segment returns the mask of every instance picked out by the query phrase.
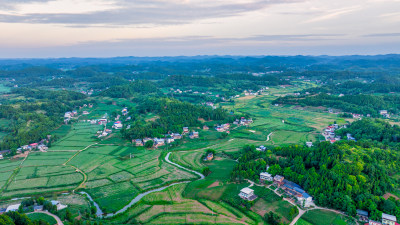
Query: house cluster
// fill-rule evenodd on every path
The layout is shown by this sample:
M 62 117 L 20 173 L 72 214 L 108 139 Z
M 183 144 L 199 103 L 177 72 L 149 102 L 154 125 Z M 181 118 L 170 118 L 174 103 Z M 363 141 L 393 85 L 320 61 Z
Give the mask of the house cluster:
M 219 132 L 225 132 L 229 133 L 230 125 L 231 124 L 228 123 L 224 124 L 218 125 L 214 128 Z
M 382 117 L 386 118 L 390 118 L 390 115 L 387 110 L 380 110 L 379 113 Z
M 213 102 L 206 102 L 205 105 L 213 108 L 214 109 L 216 109 L 216 107 Z
M 24 145 L 18 148 L 17 149 L 17 153 L 19 154 L 23 152 L 24 151 L 39 150 L 37 151 L 46 152 L 48 149 L 47 145 L 50 141 L 51 135 L 47 135 L 47 139 L 43 139 L 38 142 L 29 144 L 28 145 Z
M 335 130 L 339 129 L 339 125 L 338 124 L 334 124 L 330 126 L 329 126 L 324 129 L 323 136 L 324 136 L 326 141 L 331 141 L 329 142 L 333 143 L 337 141 L 341 140 L 341 137 L 337 136 L 336 137 Z
M 351 115 L 352 115 L 354 119 L 359 119 L 360 120 L 363 115 L 359 114 L 351 113 Z
M 382 220 L 380 221 L 369 220 L 369 214 L 368 212 L 363 210 L 357 209 L 357 215 L 360 221 L 365 222 L 366 222 L 365 225 L 398 225 L 396 216 L 395 216 L 388 214 L 382 213 Z
M 22 152 L 22 150 L 26 151 L 33 150 L 38 150 L 42 152 L 46 152 L 48 149 L 48 148 L 46 144 L 47 142 L 48 144 L 48 140 L 46 139 L 42 139 L 40 142 L 22 146 L 16 150 L 18 151 L 16 152 Z
M 245 200 L 250 201 L 252 201 L 256 199 L 258 197 L 254 194 L 254 190 L 251 189 L 247 187 L 242 189 L 241 189 L 239 194 L 239 198 L 240 197 Z
M 299 203 L 305 207 L 309 207 L 313 205 L 313 201 L 312 197 L 301 188 L 301 186 L 293 182 L 286 180 L 283 176 L 277 175 L 272 179 L 272 178 L 271 174 L 270 174 L 266 172 L 260 174 L 260 181 L 273 181 L 278 187 L 283 189 L 287 194 L 296 198 Z
M 89 122 L 93 125 L 99 124 L 97 125 L 107 125 L 108 121 L 109 120 L 105 118 L 107 117 L 104 117 L 100 119 L 86 120 Z
M 86 95 L 90 95 L 89 96 L 93 94 L 94 90 L 92 89 L 86 91 L 84 90 L 82 90 L 81 93 Z
M 135 143 L 136 146 L 144 146 L 147 141 L 153 140 L 153 147 L 157 148 L 158 147 L 166 145 L 164 144 L 169 144 L 175 141 L 176 140 L 182 139 L 184 134 L 185 135 L 188 134 L 189 138 L 192 139 L 199 138 L 199 132 L 193 131 L 189 132 L 189 128 L 184 126 L 182 134 L 176 133 L 169 133 L 163 136 L 167 137 L 169 138 L 148 138 L 138 139 L 132 140 L 132 143 Z
M 64 123 L 65 123 L 67 124 L 73 117 L 77 115 L 77 111 L 75 109 L 74 111 L 70 112 L 71 111 L 65 112 L 64 117 Z
M 106 129 L 108 128 L 104 127 L 104 130 L 101 130 L 97 132 L 97 137 L 100 138 L 108 136 L 111 132 L 112 134 L 112 130 L 110 129 Z
M 247 126 L 251 124 L 252 122 L 253 124 L 253 120 L 251 118 L 249 119 L 244 118 L 246 117 L 241 117 L 239 121 L 239 119 L 236 119 L 233 123 L 234 125 L 238 125 Z
M 18 211 L 21 205 L 21 203 L 17 203 L 19 204 L 15 204 L 7 206 L 7 208 L 0 208 L 0 214 L 6 213 L 7 212 L 11 212 Z M 51 204 L 56 206 L 57 207 L 57 211 L 67 208 L 69 206 L 61 204 L 59 201 L 51 200 Z M 39 212 L 43 211 L 44 207 L 43 205 L 34 205 L 33 208 L 34 212 Z M 26 211 L 29 209 L 26 207 L 24 207 L 24 211 Z

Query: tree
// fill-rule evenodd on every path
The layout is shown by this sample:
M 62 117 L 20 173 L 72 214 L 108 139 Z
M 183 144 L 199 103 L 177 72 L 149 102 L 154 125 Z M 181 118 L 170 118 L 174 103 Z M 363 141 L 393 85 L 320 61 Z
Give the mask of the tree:
M 146 142 L 145 145 L 146 148 L 150 148 L 153 147 L 154 143 L 154 141 L 152 140 L 150 140 Z
M 210 168 L 208 167 L 206 167 L 202 169 L 202 174 L 205 176 L 209 175 L 211 172 Z
M 8 216 L 4 214 L 0 215 L 0 225 L 15 225 L 15 224 L 12 219 Z
M 71 222 L 73 222 L 73 216 L 71 212 L 70 213 L 69 209 L 66 209 L 65 215 L 65 219 Z
M 279 225 L 280 223 L 281 216 L 278 215 L 271 211 L 270 212 L 265 214 L 264 217 L 264 218 L 269 224 L 274 225 Z
M 294 219 L 298 214 L 299 212 L 298 208 L 295 206 L 293 206 L 290 210 L 289 214 L 290 216 L 290 220 Z
M 90 208 L 91 214 L 95 215 L 97 211 L 97 208 L 95 206 L 91 206 Z

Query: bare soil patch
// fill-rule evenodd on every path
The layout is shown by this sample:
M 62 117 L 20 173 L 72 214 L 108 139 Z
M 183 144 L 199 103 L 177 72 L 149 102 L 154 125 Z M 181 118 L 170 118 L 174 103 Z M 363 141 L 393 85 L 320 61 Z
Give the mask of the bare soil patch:
M 210 188 L 214 187 L 219 186 L 219 181 L 215 181 L 215 182 L 208 186 L 207 188 Z
M 257 96 L 251 95 L 247 96 L 246 96 L 238 98 L 237 100 L 249 100 L 254 98 Z
M 391 197 L 393 197 L 397 200 L 399 200 L 400 198 L 390 193 L 386 193 L 383 197 L 387 200 L 388 199 Z

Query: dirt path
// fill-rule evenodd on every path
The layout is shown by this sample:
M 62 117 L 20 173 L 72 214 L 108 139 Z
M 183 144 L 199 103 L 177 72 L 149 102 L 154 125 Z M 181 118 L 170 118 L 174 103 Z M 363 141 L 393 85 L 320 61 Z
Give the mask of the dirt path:
M 265 141 L 269 141 L 270 140 L 270 136 L 274 133 L 272 132 L 267 136 L 267 140 Z
M 99 143 L 95 143 L 88 146 L 83 149 L 78 151 L 69 159 L 64 163 L 61 165 L 68 166 L 69 166 L 73 168 L 78 172 L 82 174 L 84 178 L 82 182 L 79 184 L 80 185 L 73 190 L 76 190 L 84 187 L 86 182 L 87 182 L 88 177 L 87 176 L 83 171 L 76 167 L 72 165 L 67 165 L 68 161 L 69 162 L 80 153 L 83 151 L 87 150 L 89 148 L 94 145 L 96 145 Z
M 15 177 L 16 176 L 18 171 L 20 170 L 18 169 L 21 169 L 24 162 L 28 157 L 29 156 L 29 152 L 28 152 L 25 157 L 21 162 L 18 167 L 15 168 L 13 173 L 7 181 L 5 185 L 3 187 L 0 192 L 3 192 L 9 185 Z
M 53 217 L 57 222 L 57 225 L 64 225 L 60 218 L 58 216 L 51 213 L 47 211 L 43 211 L 39 212 L 27 213 L 28 214 L 39 213 L 46 214 Z

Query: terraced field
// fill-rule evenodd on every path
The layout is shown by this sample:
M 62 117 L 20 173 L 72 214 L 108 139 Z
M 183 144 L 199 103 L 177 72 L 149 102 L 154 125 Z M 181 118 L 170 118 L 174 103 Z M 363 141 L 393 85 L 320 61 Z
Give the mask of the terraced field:
M 151 189 L 163 186 L 169 183 L 183 180 L 196 179 L 195 175 L 183 170 L 181 170 L 161 160 L 162 155 L 160 150 L 147 150 L 130 147 L 107 145 L 95 145 L 82 152 L 72 159 L 69 163 L 83 171 L 87 175 L 88 179 L 84 186 L 86 190 L 100 206 L 104 212 L 114 212 L 120 209 L 125 205 L 139 193 Z
M 68 191 L 79 188 L 84 188 L 95 200 L 105 212 L 114 212 L 120 209 L 141 192 L 166 185 L 170 183 L 186 180 L 195 179 L 196 175 L 180 169 L 163 161 L 164 156 L 161 150 L 151 150 L 139 149 L 129 146 L 96 143 L 101 141 L 93 137 L 97 130 L 101 129 L 101 126 L 81 122 L 74 124 L 70 127 L 62 126 L 62 131 L 58 132 L 64 137 L 58 141 L 46 152 L 31 152 L 25 160 L 13 161 L 8 160 L 0 161 L 0 186 L 3 186 L 1 196 L 6 197 L 31 195 L 37 193 Z
M 224 203 L 212 201 L 204 200 L 199 201 L 185 198 L 181 195 L 187 184 L 179 184 L 168 188 L 163 191 L 150 194 L 143 198 L 141 202 L 130 209 L 125 213 L 113 219 L 112 221 L 118 223 L 132 223 L 133 221 L 145 224 L 178 224 L 193 223 L 197 224 L 202 223 L 233 224 L 256 224 L 259 222 L 249 217 L 240 211 Z
M 176 152 L 172 152 L 170 158 L 173 161 L 187 168 L 189 168 L 197 171 L 201 171 L 205 166 L 202 162 L 202 157 L 205 153 L 207 151 L 198 150 L 196 151 Z

